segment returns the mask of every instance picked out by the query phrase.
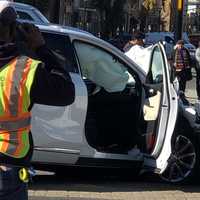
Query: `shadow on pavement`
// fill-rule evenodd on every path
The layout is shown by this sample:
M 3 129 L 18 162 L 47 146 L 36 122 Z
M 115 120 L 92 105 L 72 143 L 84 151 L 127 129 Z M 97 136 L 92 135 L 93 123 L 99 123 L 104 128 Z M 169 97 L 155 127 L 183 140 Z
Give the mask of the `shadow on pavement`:
M 29 189 L 37 192 L 42 190 L 47 191 L 64 191 L 95 192 L 137 192 L 160 191 L 173 191 L 177 190 L 190 193 L 200 193 L 199 183 L 188 184 L 182 185 L 176 185 L 168 184 L 162 181 L 157 177 L 155 175 L 151 175 L 147 174 L 139 177 L 132 176 L 131 172 L 125 171 L 127 173 L 119 171 L 114 173 L 106 170 L 98 169 L 94 170 L 89 169 L 80 174 L 80 171 L 75 170 L 62 176 L 50 175 L 38 175 L 34 178 L 34 182 L 30 185 Z M 50 199 L 46 198 L 48 200 L 52 200 Z

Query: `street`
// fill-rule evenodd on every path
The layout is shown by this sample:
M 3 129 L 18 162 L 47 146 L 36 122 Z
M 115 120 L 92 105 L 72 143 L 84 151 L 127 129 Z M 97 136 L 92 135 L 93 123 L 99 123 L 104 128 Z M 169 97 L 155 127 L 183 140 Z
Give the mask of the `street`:
M 30 200 L 110 200 L 114 199 L 119 200 L 198 200 L 200 197 L 200 188 L 198 183 L 194 184 L 179 186 L 166 184 L 159 179 L 155 177 L 150 176 L 143 176 L 139 178 L 132 178 L 131 180 L 128 178 L 123 178 L 119 176 L 113 177 L 100 177 L 95 175 L 93 170 L 88 173 L 89 177 L 87 175 L 79 177 L 76 176 L 76 171 L 74 171 L 74 176 L 71 176 L 63 178 L 58 178 L 54 175 L 48 175 L 40 171 L 40 175 L 35 177 L 34 182 L 30 187 L 29 194 Z
M 163 182 L 157 177 L 150 175 L 144 175 L 138 178 L 127 176 L 120 175 L 116 174 L 114 175 L 108 176 L 96 175 L 100 173 L 97 168 L 96 170 L 88 170 L 88 173 L 78 171 L 76 170 L 62 177 L 58 177 L 53 173 L 42 172 L 38 172 L 38 175 L 34 178 L 34 182 L 30 184 L 29 191 L 29 199 L 32 200 L 109 200 L 113 199 L 120 200 L 196 200 L 200 199 L 200 190 L 199 183 L 195 183 L 183 185 L 170 185 Z M 195 102 L 196 94 L 195 87 L 195 78 L 187 84 L 186 96 L 193 102 Z

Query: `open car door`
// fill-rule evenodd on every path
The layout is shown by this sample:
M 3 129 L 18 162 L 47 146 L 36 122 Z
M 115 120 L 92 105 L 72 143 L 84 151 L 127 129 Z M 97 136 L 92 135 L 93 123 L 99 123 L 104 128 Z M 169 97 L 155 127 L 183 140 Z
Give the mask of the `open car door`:
M 144 134 L 146 142 L 146 153 L 144 163 L 144 168 L 155 172 L 160 174 L 166 169 L 167 165 L 171 152 L 171 141 L 175 126 L 177 115 L 178 109 L 178 105 L 177 94 L 170 80 L 170 67 L 168 63 L 163 45 L 159 43 L 153 46 L 150 58 L 150 65 L 149 70 L 147 74 L 146 82 L 144 85 L 145 95 L 145 99 L 143 107 L 143 115 L 145 126 Z

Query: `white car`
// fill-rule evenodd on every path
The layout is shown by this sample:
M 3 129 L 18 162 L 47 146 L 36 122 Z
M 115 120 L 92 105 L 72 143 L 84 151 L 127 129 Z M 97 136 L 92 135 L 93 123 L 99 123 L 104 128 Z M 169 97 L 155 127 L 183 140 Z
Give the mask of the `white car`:
M 76 94 L 74 103 L 66 107 L 61 107 L 41 105 L 35 104 L 32 110 L 32 131 L 35 147 L 32 161 L 34 165 L 50 169 L 50 166 L 77 166 L 117 168 L 121 167 L 132 168 L 139 165 L 141 171 L 151 171 L 159 174 L 163 174 L 164 179 L 171 182 L 177 182 L 184 181 L 192 177 L 198 165 L 199 160 L 196 142 L 194 138 L 194 127 L 191 128 L 190 124 L 196 124 L 194 117 L 196 114 L 193 108 L 189 106 L 193 113 L 191 114 L 190 121 L 182 114 L 177 115 L 179 108 L 177 93 L 175 89 L 173 74 L 168 64 L 164 49 L 161 43 L 156 44 L 149 49 L 146 62 L 149 67 L 146 71 L 142 70 L 142 66 L 137 65 L 119 50 L 110 44 L 90 34 L 81 31 L 54 26 L 39 26 L 46 40 L 47 45 L 55 51 L 59 55 L 67 60 L 66 68 L 69 71 L 75 85 Z M 178 113 L 186 113 L 185 107 L 181 105 L 183 111 Z M 182 125 L 181 121 L 182 117 L 185 121 Z
M 29 22 L 39 24 L 48 24 L 49 22 L 46 18 L 39 10 L 32 6 L 27 4 L 13 2 L 9 1 L 1 0 L 0 3 L 0 7 L 8 4 L 13 7 L 14 7 L 18 15 L 19 20 L 23 22 Z

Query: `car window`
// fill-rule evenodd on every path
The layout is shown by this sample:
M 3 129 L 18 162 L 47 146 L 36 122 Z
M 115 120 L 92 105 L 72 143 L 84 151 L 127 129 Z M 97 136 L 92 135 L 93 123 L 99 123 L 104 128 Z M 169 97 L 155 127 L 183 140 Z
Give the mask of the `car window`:
M 151 63 L 150 74 L 150 83 L 153 84 L 158 84 L 163 83 L 163 71 L 164 67 L 163 58 L 161 53 L 158 47 L 157 46 L 154 50 L 154 52 Z
M 78 70 L 75 57 L 74 50 L 72 45 L 68 36 L 52 33 L 48 33 L 44 32 L 43 35 L 45 39 L 46 43 L 46 45 L 62 58 L 64 58 L 66 63 L 66 67 L 67 71 L 72 72 L 78 72 Z
M 21 11 L 17 11 L 18 17 L 19 18 L 23 20 L 29 20 L 34 21 L 34 20 L 28 13 Z
M 103 87 L 107 92 L 116 92 L 123 91 L 128 83 L 133 84 L 134 84 L 134 79 L 129 73 L 127 69 L 123 63 L 121 63 L 117 57 L 98 47 L 90 44 L 77 41 L 74 42 L 74 43 L 77 54 L 80 64 L 83 77 L 88 79 L 90 80 L 99 86 Z
M 147 91 L 151 93 L 147 93 L 147 97 L 145 100 L 143 108 L 143 113 L 145 121 L 150 121 L 150 126 L 152 127 L 156 127 L 156 124 L 158 119 L 160 108 L 160 104 L 162 99 L 163 79 L 163 73 L 164 67 L 163 58 L 160 50 L 157 46 L 153 51 L 153 56 L 151 61 L 150 70 L 147 77 L 147 83 L 150 84 L 150 85 Z M 154 130 L 149 129 L 152 131 Z

